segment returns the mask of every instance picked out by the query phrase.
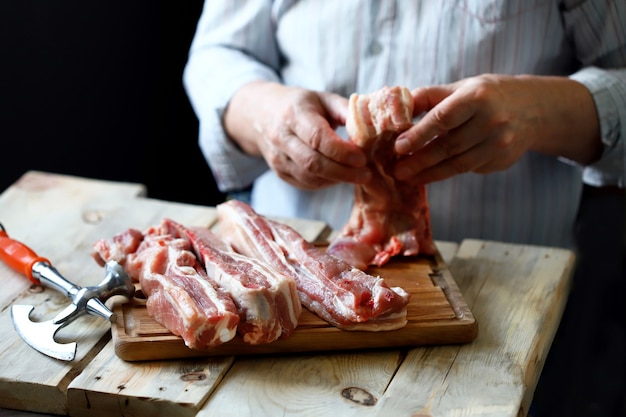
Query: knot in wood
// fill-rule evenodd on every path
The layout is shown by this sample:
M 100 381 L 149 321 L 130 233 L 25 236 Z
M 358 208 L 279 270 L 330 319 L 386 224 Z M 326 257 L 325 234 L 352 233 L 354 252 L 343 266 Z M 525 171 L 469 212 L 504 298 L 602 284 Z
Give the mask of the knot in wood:
M 105 216 L 103 212 L 102 211 L 94 210 L 87 210 L 82 213 L 83 222 L 84 221 L 89 224 L 97 224 L 101 222 Z
M 189 372 L 184 374 L 180 376 L 180 379 L 187 382 L 192 381 L 201 381 L 207 379 L 207 375 L 203 372 L 199 371 L 194 371 L 196 372 Z
M 372 394 L 362 388 L 354 387 L 343 388 L 341 395 L 345 398 L 355 403 L 367 406 L 373 406 L 376 404 L 377 400 Z

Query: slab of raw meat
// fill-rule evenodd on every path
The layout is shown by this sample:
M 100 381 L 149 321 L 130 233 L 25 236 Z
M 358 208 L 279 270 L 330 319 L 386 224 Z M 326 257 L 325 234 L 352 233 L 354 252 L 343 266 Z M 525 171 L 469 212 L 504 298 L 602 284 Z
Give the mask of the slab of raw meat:
M 320 249 L 304 239 L 301 235 L 287 225 L 271 220 L 259 215 L 247 204 L 236 200 L 231 200 L 217 206 L 220 236 L 224 239 L 238 252 L 268 263 L 290 275 L 295 279 L 302 304 L 311 311 L 334 326 L 348 330 L 390 330 L 402 327 L 406 324 L 406 312 L 409 296 L 403 289 L 388 287 L 382 278 L 369 275 Z
M 172 236 L 186 239 L 191 245 L 197 257 L 204 266 L 209 278 L 230 295 L 240 311 L 241 321 L 238 327 L 238 332 L 246 343 L 252 344 L 269 343 L 281 337 L 288 337 L 297 326 L 299 317 L 302 310 L 294 279 L 269 265 L 252 258 L 236 253 L 210 230 L 206 228 L 188 228 L 170 219 L 164 219 L 161 228 Z
M 181 336 L 187 346 L 196 349 L 203 349 L 225 343 L 234 337 L 240 320 L 238 311 L 232 299 L 224 293 L 208 278 L 204 269 L 192 251 L 189 242 L 185 239 L 160 234 L 158 228 L 150 228 L 136 251 L 127 255 L 125 265 L 130 269 L 139 272 L 139 280 L 142 290 L 147 297 L 146 308 L 151 317 L 175 334 Z
M 115 261 L 122 266 L 125 266 L 126 258 L 130 253 L 134 253 L 144 239 L 144 234 L 139 230 L 134 228 L 130 228 L 125 231 L 114 236 L 108 239 L 101 239 L 94 243 L 93 248 L 92 256 L 100 266 L 104 266 L 105 263 L 111 260 Z M 133 281 L 138 282 L 138 271 L 126 271 L 131 277 Z
M 355 187 L 354 204 L 350 219 L 330 244 L 328 252 L 361 269 L 365 269 L 370 265 L 383 266 L 392 256 L 401 255 L 434 254 L 436 250 L 432 237 L 430 225 L 430 215 L 425 185 L 396 180 L 393 175 L 393 168 L 397 157 L 394 150 L 394 142 L 398 135 L 412 126 L 413 101 L 409 90 L 403 87 L 385 87 L 380 90 L 367 95 L 354 94 L 350 97 L 349 110 L 346 126 L 350 139 L 364 150 L 368 158 L 368 166 L 374 175 L 369 183 Z

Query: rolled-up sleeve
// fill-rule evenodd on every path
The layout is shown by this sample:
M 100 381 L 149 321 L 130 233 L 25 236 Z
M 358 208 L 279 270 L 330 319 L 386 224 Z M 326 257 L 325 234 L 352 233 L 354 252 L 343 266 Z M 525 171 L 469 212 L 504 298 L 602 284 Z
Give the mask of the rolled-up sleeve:
M 584 168 L 583 173 L 584 182 L 593 186 L 614 186 L 625 187 L 624 173 L 626 169 L 626 155 L 624 151 L 624 137 L 626 137 L 626 70 L 603 70 L 592 67 L 578 72 L 570 77 L 585 85 L 589 89 L 593 96 L 599 119 L 601 132 L 601 137 L 604 147 L 603 154 L 599 161 Z
M 576 49 L 578 58 L 584 67 L 569 77 L 587 86 L 592 95 L 595 103 L 601 131 L 601 137 L 604 148 L 601 159 L 583 169 L 583 179 L 585 183 L 595 186 L 614 186 L 625 187 L 626 155 L 624 148 L 624 139 L 626 135 L 626 3 L 620 1 L 588 0 L 583 2 L 577 1 L 570 7 L 564 7 L 564 22 Z
M 268 167 L 262 158 L 252 157 L 242 152 L 233 141 L 229 139 L 223 127 L 223 114 L 233 94 L 244 85 L 252 81 L 259 80 L 279 81 L 277 70 L 280 60 L 275 40 L 271 1 L 230 1 L 206 1 L 191 46 L 183 77 L 184 86 L 199 123 L 199 145 L 214 175 L 220 190 L 224 192 L 246 188 Z

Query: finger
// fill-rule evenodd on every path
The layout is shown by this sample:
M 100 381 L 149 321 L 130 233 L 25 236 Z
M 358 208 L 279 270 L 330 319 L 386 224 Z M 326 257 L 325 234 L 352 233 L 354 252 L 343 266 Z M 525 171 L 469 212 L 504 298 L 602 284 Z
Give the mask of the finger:
M 353 143 L 340 137 L 334 130 L 338 125 L 345 125 L 348 108 L 348 100 L 336 94 L 320 93 L 316 96 L 319 102 L 309 102 L 304 110 L 304 115 L 295 119 L 291 128 L 294 134 L 307 143 L 311 148 L 316 150 L 326 157 L 338 163 L 354 167 L 365 167 L 367 159 L 362 149 Z
M 479 118 L 475 117 L 459 128 L 455 129 L 449 133 L 435 137 L 422 148 L 408 157 L 400 159 L 396 165 L 394 174 L 396 178 L 402 180 L 416 175 L 420 172 L 436 165 L 447 159 L 463 153 L 476 146 L 487 139 L 483 124 Z
M 400 135 L 396 141 L 395 146 L 396 152 L 402 155 L 411 153 L 417 151 L 434 138 L 445 134 L 467 122 L 478 110 L 475 103 L 463 94 L 450 94 L 437 102 L 444 90 L 426 88 L 424 94 L 431 96 L 416 99 L 428 103 L 428 106 L 434 105 L 422 119 L 418 121 L 415 125 Z
M 295 177 L 288 172 L 277 172 L 278 176 L 284 181 L 288 183 L 297 188 L 305 190 L 317 190 L 328 187 L 335 184 L 334 182 L 326 180 L 319 178 L 319 177 L 313 180 L 304 179 Z
M 288 154 L 285 150 L 289 151 L 288 141 L 284 141 L 285 146 L 282 148 L 274 146 L 265 150 L 264 156 L 269 165 L 279 178 L 296 187 L 301 189 L 312 190 L 322 188 L 334 183 L 317 175 L 302 169 Z
M 318 178 L 335 183 L 340 182 L 347 182 L 359 184 L 368 182 L 371 178 L 371 172 L 365 167 L 352 167 L 340 164 L 325 156 L 310 147 L 304 142 L 293 134 L 290 139 L 286 141 L 284 150 L 285 158 L 292 162 L 288 168 L 291 175 L 299 181 L 313 186 L 319 181 Z
M 413 98 L 414 110 L 413 114 L 415 118 L 424 112 L 429 111 L 443 100 L 454 92 L 452 85 L 440 85 L 442 86 L 422 87 L 412 90 L 411 94 Z
M 339 164 L 351 167 L 364 167 L 368 161 L 362 149 L 350 141 L 344 140 L 333 130 L 325 119 L 317 114 L 310 117 L 305 117 L 300 119 L 297 124 L 293 126 L 293 133 L 311 149 L 316 151 L 324 157 L 333 161 Z
M 337 174 L 341 179 L 329 179 L 306 170 L 296 161 L 290 161 L 281 165 L 285 168 L 277 172 L 279 176 L 291 184 L 299 188 L 309 190 L 314 190 L 327 187 L 341 182 L 364 183 L 368 183 L 371 177 L 368 171 L 365 177 L 363 176 L 364 170 L 356 170 L 352 172 Z
M 443 180 L 459 174 L 470 172 L 485 174 L 507 169 L 520 157 L 510 154 L 504 147 L 494 147 L 491 142 L 496 141 L 498 138 L 492 138 L 482 142 L 463 153 L 444 160 L 440 163 L 421 171 L 407 180 L 422 184 Z
M 461 174 L 479 170 L 481 166 L 487 163 L 487 159 L 481 150 L 482 146 L 477 146 L 469 151 L 451 158 L 446 159 L 440 163 L 421 171 L 413 177 L 407 180 L 421 184 L 427 184 L 432 182 L 439 181 Z
M 333 129 L 341 125 L 345 125 L 347 119 L 349 99 L 348 99 L 337 94 L 325 93 L 320 93 L 319 98 L 327 113 L 328 121 Z

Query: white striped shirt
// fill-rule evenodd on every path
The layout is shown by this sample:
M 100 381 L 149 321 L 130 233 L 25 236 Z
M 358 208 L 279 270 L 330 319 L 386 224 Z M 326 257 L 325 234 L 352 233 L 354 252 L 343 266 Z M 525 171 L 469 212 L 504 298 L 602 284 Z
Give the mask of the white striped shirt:
M 275 1 L 264 0 L 230 1 L 206 2 L 191 49 L 183 81 L 200 123 L 199 143 L 222 191 L 242 189 L 253 183 L 252 206 L 265 215 L 321 219 L 337 230 L 347 221 L 353 202 L 353 185 L 344 184 L 318 191 L 301 191 L 280 180 L 261 158 L 246 156 L 226 137 L 220 120 L 223 112 L 233 94 L 247 82 L 263 79 L 315 90 L 336 92 L 347 97 L 353 92 L 368 93 L 387 85 L 402 85 L 411 88 L 451 82 L 483 73 L 555 75 L 570 76 L 591 89 L 598 112 L 605 151 L 601 160 L 586 168 L 530 151 L 507 171 L 486 175 L 467 173 L 428 185 L 433 234 L 436 240 L 460 241 L 467 238 L 570 247 L 572 243 L 572 229 L 583 184 L 624 186 L 625 161 L 623 139 L 626 135 L 626 0 L 291 0 Z

